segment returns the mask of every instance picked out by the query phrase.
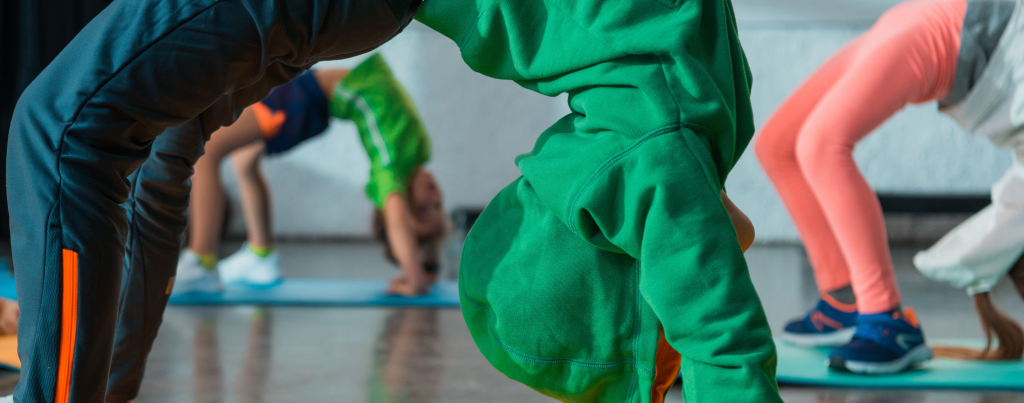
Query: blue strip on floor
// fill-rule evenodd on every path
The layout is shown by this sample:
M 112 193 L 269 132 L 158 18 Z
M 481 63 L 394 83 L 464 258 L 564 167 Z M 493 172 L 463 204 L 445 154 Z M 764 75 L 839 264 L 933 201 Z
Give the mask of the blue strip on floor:
M 780 384 L 854 388 L 917 389 L 1001 390 L 1024 391 L 1024 361 L 1001 362 L 934 359 L 917 368 L 900 374 L 880 376 L 868 376 L 837 372 L 828 370 L 826 363 L 829 349 L 807 349 L 794 346 L 778 341 L 778 358 L 777 379 Z M 930 345 L 976 346 L 983 345 L 980 341 L 960 340 L 929 340 Z
M 7 263 L 6 260 L 0 260 L 0 297 L 16 300 L 17 299 L 16 288 L 16 283 Z
M 286 279 L 279 284 L 268 288 L 255 288 L 237 285 L 228 285 L 221 294 L 194 293 L 184 294 L 170 298 L 169 303 L 179 305 L 269 305 L 318 306 L 377 306 L 400 307 L 459 307 L 458 288 L 456 282 L 443 282 L 434 285 L 430 294 L 412 298 L 383 295 L 387 285 L 386 281 L 347 280 L 339 279 Z

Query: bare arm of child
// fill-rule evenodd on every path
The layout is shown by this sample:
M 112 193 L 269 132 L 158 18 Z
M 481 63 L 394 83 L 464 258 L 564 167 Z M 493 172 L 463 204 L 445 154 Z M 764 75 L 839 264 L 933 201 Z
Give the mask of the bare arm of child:
M 426 293 L 428 285 L 423 266 L 419 259 L 414 217 L 403 194 L 396 192 L 389 195 L 385 200 L 383 211 L 388 240 L 394 256 L 402 270 L 402 274 L 391 281 L 387 293 L 408 296 L 417 296 Z
M 726 193 L 722 190 L 721 197 L 723 202 L 735 228 L 741 248 L 744 252 L 750 248 L 755 238 L 755 230 L 753 225 L 749 219 L 728 197 Z

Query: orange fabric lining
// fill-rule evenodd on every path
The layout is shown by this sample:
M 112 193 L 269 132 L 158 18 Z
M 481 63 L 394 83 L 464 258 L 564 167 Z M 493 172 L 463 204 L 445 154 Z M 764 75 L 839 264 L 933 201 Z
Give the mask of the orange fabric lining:
M 0 336 L 0 364 L 16 368 L 21 368 L 20 360 L 17 354 L 17 335 L 7 335 L 5 336 Z
M 675 381 L 679 373 L 681 366 L 681 355 L 667 342 L 662 329 L 659 333 L 659 339 L 656 352 L 655 377 L 652 388 L 651 403 L 663 403 L 665 395 Z
M 902 309 L 902 315 L 908 323 L 915 327 L 919 327 L 919 323 L 917 318 L 916 313 L 913 309 L 914 308 L 906 307 Z M 900 312 L 894 312 L 893 317 L 895 320 L 900 316 Z
M 63 253 L 63 273 L 61 327 L 61 340 L 56 393 L 56 403 L 65 403 L 69 401 L 72 369 L 74 354 L 77 325 L 78 291 L 78 256 L 76 252 L 64 248 Z
M 251 106 L 258 125 L 263 134 L 264 138 L 271 139 L 277 135 L 285 121 L 287 116 L 286 112 L 281 110 L 273 111 L 267 106 L 261 102 L 257 102 Z

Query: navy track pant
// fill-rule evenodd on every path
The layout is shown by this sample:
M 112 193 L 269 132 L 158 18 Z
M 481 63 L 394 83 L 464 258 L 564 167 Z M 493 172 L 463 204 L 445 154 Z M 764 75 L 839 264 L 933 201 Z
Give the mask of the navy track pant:
M 233 121 L 243 108 L 259 100 L 318 61 L 350 57 L 370 51 L 395 36 L 410 20 L 419 0 L 118 0 L 96 17 L 34 81 L 18 101 L 10 134 L 7 177 L 14 262 L 21 313 L 18 340 L 23 369 L 15 394 L 15 402 L 92 402 L 128 400 L 137 394 L 145 360 L 159 326 L 174 272 L 187 208 L 191 170 L 211 132 Z

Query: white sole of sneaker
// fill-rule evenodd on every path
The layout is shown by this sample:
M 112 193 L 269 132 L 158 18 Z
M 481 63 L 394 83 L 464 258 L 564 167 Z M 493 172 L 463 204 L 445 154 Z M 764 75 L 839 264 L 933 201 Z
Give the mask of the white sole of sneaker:
M 176 284 L 175 285 L 171 295 L 175 296 L 183 294 L 197 293 L 204 294 L 216 294 L 221 293 L 223 289 L 220 283 L 206 282 L 190 283 Z
M 933 352 L 929 346 L 922 344 L 909 352 L 902 357 L 896 360 L 882 363 L 853 361 L 845 361 L 845 368 L 851 372 L 861 374 L 887 374 L 900 372 L 912 366 L 929 360 L 933 358 Z
M 817 347 L 836 346 L 846 344 L 851 340 L 857 327 L 850 327 L 826 334 L 808 335 L 789 333 L 784 333 L 779 337 L 783 340 L 794 345 L 802 347 Z
M 279 277 L 273 281 L 269 282 L 254 282 L 247 279 L 239 279 L 234 281 L 228 282 L 224 282 L 225 285 L 240 286 L 245 286 L 257 289 L 263 289 L 272 288 L 282 283 L 283 279 Z
M 219 269 L 218 272 L 221 282 L 225 284 L 237 284 L 255 286 L 272 286 L 281 282 L 282 278 L 278 270 L 271 274 L 263 273 L 254 273 L 243 270 L 231 270 Z

